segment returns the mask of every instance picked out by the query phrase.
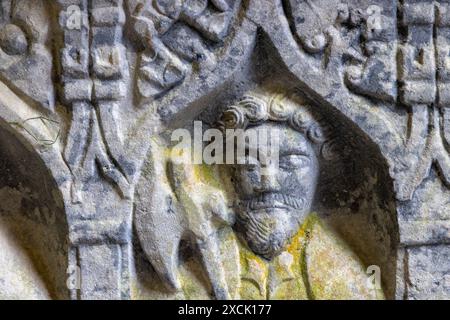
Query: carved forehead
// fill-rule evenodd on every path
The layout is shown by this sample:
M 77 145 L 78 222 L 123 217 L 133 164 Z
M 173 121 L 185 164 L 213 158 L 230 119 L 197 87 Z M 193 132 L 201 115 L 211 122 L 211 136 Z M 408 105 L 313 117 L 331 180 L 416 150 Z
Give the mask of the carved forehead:
M 281 154 L 286 153 L 294 153 L 307 154 L 311 153 L 312 149 L 312 142 L 302 133 L 292 128 L 286 123 L 265 122 L 258 125 L 249 128 L 245 130 L 245 135 L 253 135 L 259 137 L 267 137 L 267 141 L 271 141 L 271 137 L 275 134 L 278 136 L 279 150 Z M 246 140 L 246 146 L 249 147 L 249 142 L 250 141 Z

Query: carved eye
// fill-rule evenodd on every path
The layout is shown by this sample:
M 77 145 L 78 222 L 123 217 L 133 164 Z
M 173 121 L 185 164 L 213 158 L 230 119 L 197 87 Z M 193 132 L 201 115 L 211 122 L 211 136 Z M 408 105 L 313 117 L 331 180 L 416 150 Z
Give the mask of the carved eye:
M 258 166 L 258 161 L 255 159 L 251 157 L 248 157 L 246 160 L 246 165 L 245 163 L 244 167 L 247 172 L 255 172 Z
M 283 156 L 280 160 L 280 167 L 287 170 L 291 170 L 309 166 L 311 161 L 310 158 L 305 155 L 286 155 L 288 156 Z

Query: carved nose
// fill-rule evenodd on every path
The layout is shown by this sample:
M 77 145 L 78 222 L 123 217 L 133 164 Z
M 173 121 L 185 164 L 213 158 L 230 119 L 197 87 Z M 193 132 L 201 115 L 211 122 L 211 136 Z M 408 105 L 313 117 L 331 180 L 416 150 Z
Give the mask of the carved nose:
M 260 186 L 256 188 L 255 189 L 256 192 L 276 192 L 280 190 L 280 185 L 278 181 L 277 176 L 274 172 L 265 172 L 261 173 L 260 171 Z

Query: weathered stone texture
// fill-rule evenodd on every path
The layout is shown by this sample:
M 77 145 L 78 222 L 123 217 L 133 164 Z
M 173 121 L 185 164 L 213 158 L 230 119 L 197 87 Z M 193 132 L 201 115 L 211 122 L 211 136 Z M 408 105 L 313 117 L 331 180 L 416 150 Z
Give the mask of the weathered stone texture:
M 0 0 L 0 299 L 344 299 L 450 299 L 450 2 L 446 0 L 153 0 Z M 240 140 L 249 154 L 230 159 L 244 163 L 209 163 L 203 158 L 207 151 L 212 158 L 237 152 L 238 145 L 226 150 L 219 140 L 229 130 L 271 139 L 279 132 L 277 166 L 273 165 L 265 147 Z M 193 138 L 188 148 L 178 149 L 177 128 Z M 177 156 L 191 154 L 194 161 L 179 163 Z

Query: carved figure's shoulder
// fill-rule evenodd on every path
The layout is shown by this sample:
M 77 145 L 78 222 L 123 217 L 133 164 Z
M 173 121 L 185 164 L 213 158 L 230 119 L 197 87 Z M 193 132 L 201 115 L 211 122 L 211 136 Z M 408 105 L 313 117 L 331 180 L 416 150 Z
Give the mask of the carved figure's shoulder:
M 306 221 L 305 235 L 307 243 L 305 250 L 305 258 L 306 272 L 312 296 L 316 299 L 384 299 L 384 295 L 381 289 L 377 290 L 369 285 L 370 280 L 363 263 L 349 246 L 344 242 L 342 238 L 329 227 L 317 216 L 317 215 L 313 214 Z

